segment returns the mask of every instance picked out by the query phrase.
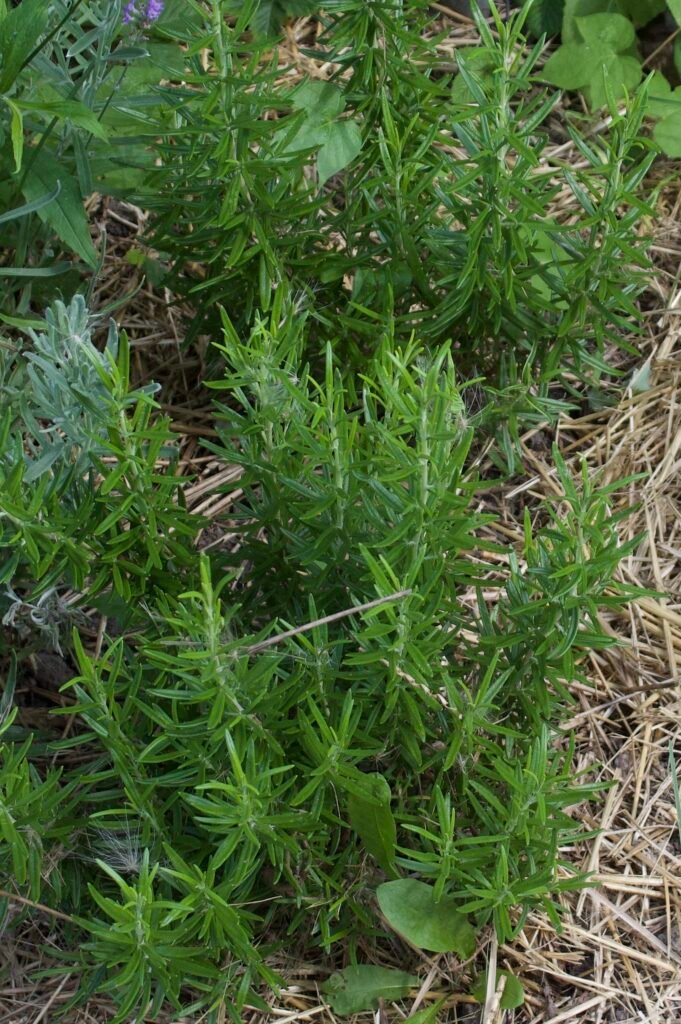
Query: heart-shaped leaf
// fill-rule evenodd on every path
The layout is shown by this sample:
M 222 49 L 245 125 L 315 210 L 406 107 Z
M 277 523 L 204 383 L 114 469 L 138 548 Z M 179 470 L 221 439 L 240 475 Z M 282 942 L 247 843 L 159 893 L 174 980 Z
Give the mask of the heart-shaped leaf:
M 597 63 L 597 57 L 589 46 L 582 43 L 562 45 L 549 59 L 546 63 L 543 70 L 543 76 L 545 80 L 561 89 L 579 89 L 588 85 L 594 73 L 594 67 Z
M 592 79 L 589 84 L 587 97 L 592 110 L 597 110 L 606 105 L 608 101 L 608 88 L 612 93 L 615 99 L 619 99 L 626 93 L 631 93 L 639 83 L 642 75 L 642 67 L 638 58 L 611 53 L 603 58 Z
M 380 910 L 392 928 L 416 947 L 433 952 L 453 952 L 464 958 L 471 956 L 476 948 L 475 933 L 467 918 L 458 912 L 456 902 L 449 896 L 436 901 L 434 887 L 415 879 L 400 879 L 385 883 L 378 888 L 377 895 Z
M 350 164 L 360 152 L 362 145 L 362 137 L 358 125 L 352 120 L 343 120 L 330 125 L 327 140 L 319 150 L 317 161 L 319 184 L 324 184 L 327 180 Z
M 627 18 L 614 13 L 605 13 L 576 18 L 576 22 L 581 35 L 586 44 L 595 48 L 620 53 L 628 49 L 635 41 L 636 36 L 632 22 Z
M 658 122 L 653 129 L 653 137 L 655 141 L 666 155 L 673 158 L 681 158 L 681 112 L 671 115 Z

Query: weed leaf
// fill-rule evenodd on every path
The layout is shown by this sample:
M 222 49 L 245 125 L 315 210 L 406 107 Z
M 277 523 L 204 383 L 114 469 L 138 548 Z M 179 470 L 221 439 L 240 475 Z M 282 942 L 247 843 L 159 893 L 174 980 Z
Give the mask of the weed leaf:
M 509 1010 L 517 1008 L 523 1005 L 525 1000 L 525 992 L 519 979 L 509 972 L 499 970 L 496 974 L 496 985 L 502 976 L 506 978 L 504 989 L 499 1005 L 502 1010 Z M 485 1002 L 487 986 L 487 974 L 485 973 L 478 978 L 470 993 L 480 1004 Z
M 457 911 L 455 900 L 446 896 L 436 902 L 434 888 L 426 883 L 413 879 L 401 879 L 385 883 L 378 888 L 377 897 L 381 911 L 392 928 L 416 947 L 433 952 L 453 952 L 465 959 L 473 954 L 476 944 L 474 931 L 467 919 Z
M 392 877 L 396 877 L 395 863 L 396 827 L 391 808 L 391 791 L 389 785 L 383 776 L 377 773 L 366 778 L 370 789 L 366 797 L 354 793 L 350 795 L 348 802 L 348 812 L 351 826 L 360 838 L 366 850 L 386 873 Z
M 97 256 L 89 235 L 87 220 L 78 188 L 74 179 L 65 168 L 56 161 L 53 156 L 43 151 L 31 154 L 32 159 L 21 189 L 29 203 L 37 201 L 60 184 L 60 190 L 51 203 L 36 208 L 40 218 L 51 227 L 62 241 L 92 267 L 96 264 Z
M 333 1010 L 338 1014 L 349 1015 L 376 1008 L 380 998 L 393 1002 L 406 996 L 410 990 L 419 985 L 419 979 L 405 972 L 371 965 L 355 965 L 333 974 L 322 987 Z

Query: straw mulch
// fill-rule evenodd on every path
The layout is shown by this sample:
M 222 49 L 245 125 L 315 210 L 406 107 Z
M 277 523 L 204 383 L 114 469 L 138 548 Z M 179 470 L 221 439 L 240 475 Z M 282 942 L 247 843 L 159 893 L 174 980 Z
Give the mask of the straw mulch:
M 680 185 L 662 188 L 654 223 L 656 273 L 649 289 L 640 360 L 629 368 L 629 384 L 607 409 L 563 420 L 552 434 L 545 430 L 524 438 L 525 477 L 488 496 L 505 542 L 521 535 L 522 509 L 558 492 L 550 454 L 553 439 L 578 473 L 581 458 L 606 483 L 640 473 L 620 497 L 637 509 L 623 527 L 625 538 L 644 532 L 645 538 L 621 567 L 622 578 L 665 595 L 637 600 L 624 616 L 607 619 L 606 628 L 621 641 L 617 648 L 593 653 L 584 667 L 589 685 L 575 684 L 572 726 L 577 742 L 576 766 L 609 785 L 601 801 L 574 809 L 572 814 L 599 837 L 565 852 L 566 875 L 587 869 L 599 885 L 563 897 L 564 927 L 559 935 L 542 915 L 533 915 L 516 942 L 499 948 L 490 933 L 483 935 L 474 967 L 508 969 L 522 980 L 527 996 L 523 1009 L 501 1011 L 497 991 L 481 1008 L 466 995 L 470 974 L 450 956 L 422 957 L 419 973 L 424 983 L 413 1001 L 361 1016 L 364 1023 L 395 1024 L 447 997 L 436 1019 L 442 1024 L 669 1024 L 681 1021 L 681 834 L 670 767 L 670 750 L 681 766 L 681 696 L 677 671 L 681 660 L 681 284 L 677 270 L 681 254 Z M 145 214 L 131 206 L 95 200 L 91 211 L 93 223 L 107 227 L 110 254 L 92 304 L 96 309 L 127 293 L 130 297 L 115 315 L 132 336 L 139 379 L 162 377 L 167 409 L 182 444 L 184 472 L 194 477 L 186 492 L 192 508 L 215 521 L 201 543 L 223 543 L 231 503 L 238 494 L 238 470 L 217 463 L 199 441 L 212 433 L 209 403 L 191 383 L 201 378 L 207 353 L 199 347 L 182 350 L 182 311 L 170 306 L 169 296 L 146 285 L 126 256 L 143 231 Z M 29 924 L 7 929 L 0 946 L 0 1024 L 41 1024 L 55 1020 L 76 987 L 76 977 L 39 975 L 57 963 L 49 954 L 62 943 L 62 921 L 38 905 Z M 247 1024 L 330 1023 L 336 1019 L 318 989 L 333 967 L 292 957 L 276 964 L 287 984 L 266 1015 L 253 1009 Z M 302 21 L 290 27 L 281 63 L 321 77 L 327 70 L 300 53 L 309 42 L 310 23 Z M 66 1017 L 67 1024 L 101 1024 L 112 1016 L 109 1002 L 96 999 Z M 470 24 L 460 20 L 442 47 L 443 57 L 473 38 Z M 393 964 L 415 970 L 415 953 L 395 941 Z M 167 1017 L 164 1024 L 191 1024 Z

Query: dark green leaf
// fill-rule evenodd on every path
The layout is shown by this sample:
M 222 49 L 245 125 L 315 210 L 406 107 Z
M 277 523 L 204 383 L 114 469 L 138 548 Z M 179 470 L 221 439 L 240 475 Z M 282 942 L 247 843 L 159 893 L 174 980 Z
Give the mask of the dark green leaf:
M 23 65 L 35 48 L 46 27 L 50 6 L 45 0 L 23 0 L 20 6 L 13 9 L 0 22 L 0 93 L 7 92 L 14 83 Z
M 543 35 L 552 36 L 558 35 L 561 30 L 564 6 L 564 0 L 535 0 L 528 14 L 527 25 L 529 29 L 535 36 L 539 37 Z
M 351 826 L 359 836 L 366 850 L 386 873 L 392 877 L 396 876 L 395 861 L 396 827 L 391 808 L 391 793 L 390 786 L 381 774 L 373 774 L 366 777 L 368 795 L 363 796 L 353 793 L 348 798 L 348 813 Z
M 52 192 L 60 185 L 60 190 L 52 202 L 37 208 L 40 218 L 52 228 L 59 238 L 91 267 L 96 265 L 97 255 L 90 237 L 88 223 L 80 194 L 73 175 L 45 150 L 35 153 L 28 151 L 26 160 L 30 162 L 22 187 L 25 198 L 30 202 L 36 202 L 48 192 Z

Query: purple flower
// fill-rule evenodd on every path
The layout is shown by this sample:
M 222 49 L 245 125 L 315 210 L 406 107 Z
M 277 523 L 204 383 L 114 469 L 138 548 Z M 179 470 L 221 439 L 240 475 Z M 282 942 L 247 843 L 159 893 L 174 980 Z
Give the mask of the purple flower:
M 144 10 L 143 20 L 147 23 L 155 22 L 163 12 L 165 6 L 163 0 L 147 0 Z M 137 19 L 138 15 L 141 13 L 138 7 L 139 0 L 130 0 L 125 5 L 122 19 L 124 24 L 129 24 Z
M 146 11 L 146 21 L 151 22 L 156 21 L 162 13 L 164 9 L 164 4 L 163 0 L 148 0 Z

